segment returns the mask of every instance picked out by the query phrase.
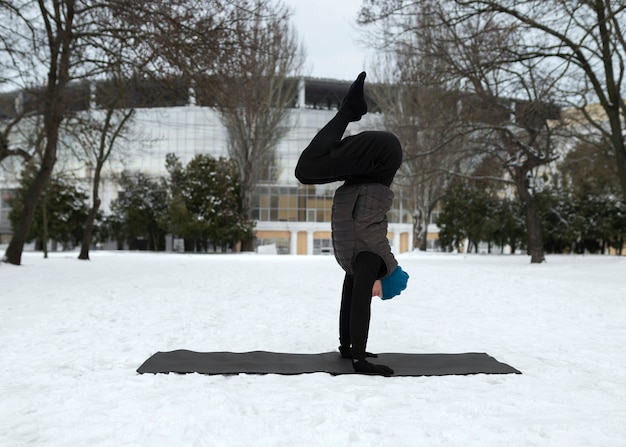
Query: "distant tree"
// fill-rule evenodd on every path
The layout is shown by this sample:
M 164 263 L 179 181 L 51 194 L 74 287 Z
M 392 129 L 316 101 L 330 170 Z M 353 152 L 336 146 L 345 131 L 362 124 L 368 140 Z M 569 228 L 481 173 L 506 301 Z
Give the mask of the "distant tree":
M 481 190 L 471 187 L 465 182 L 455 182 L 453 186 L 448 189 L 442 199 L 442 210 L 439 215 L 438 224 L 440 229 L 439 239 L 442 246 L 458 249 L 464 244 L 466 239 L 468 242 L 468 251 L 478 250 L 478 243 L 484 239 L 483 227 L 488 218 L 487 213 L 487 195 Z
M 108 214 L 102 218 L 102 224 L 98 231 L 99 241 L 105 242 L 106 241 L 115 241 L 118 250 L 123 250 L 128 238 L 125 223 L 125 216 L 116 214 Z
M 75 186 L 75 180 L 53 177 L 43 194 L 43 199 L 39 203 L 35 213 L 34 219 L 27 238 L 27 242 L 35 241 L 38 249 L 44 250 L 44 254 L 47 258 L 47 246 L 49 240 L 61 244 L 64 250 L 73 249 L 79 242 L 82 237 L 82 223 L 88 214 L 87 197 L 86 193 Z M 29 186 L 35 180 L 36 168 L 27 165 L 15 197 L 11 202 L 12 209 L 9 216 L 12 226 L 18 223 Z
M 491 217 L 494 222 L 491 226 L 492 230 L 492 241 L 503 250 L 508 245 L 511 254 L 515 254 L 517 249 L 523 247 L 526 236 L 526 225 L 524 212 L 522 204 L 517 200 L 509 198 L 502 198 L 496 201 L 496 209 L 492 212 Z
M 457 123 L 452 134 L 457 134 L 449 146 L 459 148 L 457 161 L 449 175 L 477 178 L 471 171 L 473 167 L 487 159 L 492 159 L 498 169 L 481 178 L 510 185 L 524 206 L 527 232 L 527 249 L 533 263 L 542 263 L 544 259 L 541 229 L 536 200 L 536 185 L 534 181 L 541 169 L 555 160 L 555 136 L 560 110 L 555 104 L 554 82 L 562 73 L 562 67 L 540 66 L 526 59 L 510 57 L 526 42 L 520 30 L 495 14 L 463 14 L 465 10 L 455 7 L 454 2 L 425 0 L 418 2 L 388 2 L 374 0 L 363 3 L 360 22 L 366 26 L 382 25 L 381 35 L 386 38 L 379 46 L 401 46 L 404 52 L 417 60 L 424 58 L 438 61 L 431 66 L 434 71 L 441 71 L 449 90 L 457 90 Z M 429 38 L 436 31 L 436 39 Z
M 403 147 L 403 162 L 394 180 L 394 188 L 401 188 L 408 198 L 413 214 L 414 246 L 424 252 L 427 248 L 427 231 L 431 216 L 451 179 L 449 171 L 454 170 L 456 145 L 451 145 L 453 139 L 450 134 L 456 125 L 457 114 L 454 94 L 444 91 L 445 79 L 437 75 L 428 59 L 414 58 L 403 53 L 400 47 L 397 53 L 379 64 L 374 73 L 380 83 L 372 85 L 371 93 L 382 113 L 385 128 L 397 135 Z
M 124 98 L 128 93 L 126 80 L 118 78 L 108 80 L 109 93 L 99 108 L 91 109 L 69 119 L 67 127 L 70 129 L 71 141 L 75 143 L 73 152 L 77 159 L 82 160 L 88 167 L 87 171 L 90 175 L 91 189 L 91 207 L 84 225 L 83 237 L 78 259 L 89 260 L 89 250 L 93 241 L 94 224 L 99 212 L 101 203 L 100 194 L 100 188 L 102 181 L 102 172 L 108 161 L 116 153 L 121 151 L 120 142 L 126 140 L 128 136 L 128 125 L 132 120 L 135 110 L 131 108 L 120 107 Z
M 88 260 L 92 239 L 95 221 L 101 205 L 100 190 L 102 178 L 102 172 L 113 151 L 117 147 L 116 142 L 124 137 L 125 128 L 134 113 L 134 109 L 118 109 L 110 107 L 104 111 L 102 121 L 92 120 L 92 126 L 81 126 L 82 131 L 80 138 L 85 155 L 91 168 L 91 204 L 90 211 L 85 221 L 80 253 L 77 259 Z
M 554 0 L 439 0 L 402 1 L 368 0 L 363 2 L 360 15 L 362 24 L 386 19 L 385 33 L 391 40 L 400 39 L 421 29 L 414 12 L 426 5 L 435 5 L 449 17 L 445 26 L 462 27 L 475 22 L 492 23 L 501 33 L 502 38 L 491 39 L 484 29 L 475 28 L 473 35 L 457 35 L 460 46 L 468 49 L 472 41 L 482 42 L 483 50 L 490 53 L 486 64 L 475 57 L 475 53 L 467 51 L 457 52 L 454 63 L 473 65 L 483 77 L 489 76 L 489 69 L 502 61 L 522 64 L 514 70 L 520 73 L 520 67 L 536 67 L 550 74 L 549 81 L 560 102 L 574 108 L 577 112 L 570 115 L 570 129 L 580 139 L 609 147 L 614 156 L 611 160 L 619 180 L 623 198 L 626 194 L 626 86 L 626 43 L 624 25 L 626 21 L 626 6 L 623 1 L 607 0 L 572 1 Z M 442 27 L 438 14 L 431 14 L 429 18 L 433 26 Z M 515 33 L 515 45 L 511 45 L 505 34 Z M 445 41 L 440 41 L 437 48 L 445 55 Z M 524 87 L 520 86 L 519 93 L 525 95 Z
M 219 245 L 224 251 L 229 247 L 233 248 L 236 243 L 249 238 L 254 224 L 244 218 L 240 193 L 239 174 L 233 162 L 223 158 L 216 159 L 208 155 L 198 155 L 184 167 L 174 154 L 168 154 L 166 164 L 170 177 L 169 213 L 172 229 L 176 234 L 184 238 L 194 251 L 208 249 L 207 244 L 212 244 L 215 250 Z
M 165 236 L 167 232 L 167 187 L 163 181 L 156 181 L 141 173 L 135 173 L 123 172 L 119 180 L 120 192 L 118 198 L 111 202 L 111 215 L 107 220 L 112 227 L 109 231 L 119 240 L 124 240 L 131 249 L 165 250 Z
M 378 58 L 368 71 L 378 83 L 372 85 L 370 91 L 381 111 L 385 127 L 399 137 L 404 151 L 403 163 L 394 181 L 394 186 L 402 188 L 413 211 L 414 239 L 415 248 L 425 251 L 427 247 L 427 231 L 431 216 L 453 177 L 448 172 L 457 170 L 458 148 L 463 147 L 455 130 L 458 126 L 458 109 L 459 93 L 455 86 L 455 80 L 444 67 L 446 62 L 438 53 L 424 51 L 441 40 L 442 29 L 428 26 L 431 14 L 429 2 L 422 2 L 412 8 L 411 31 L 400 32 L 394 17 L 386 15 L 362 21 L 369 25 L 378 24 L 366 28 L 368 32 L 365 37 L 369 44 L 379 50 Z
M 572 1 L 550 0 L 454 0 L 458 18 L 479 16 L 493 17 L 497 20 L 519 30 L 524 43 L 508 50 L 506 56 L 513 60 L 526 60 L 533 64 L 540 64 L 564 67 L 563 74 L 555 79 L 555 85 L 563 94 L 564 100 L 579 112 L 571 124 L 588 124 L 578 129 L 577 135 L 584 141 L 592 142 L 609 149 L 612 154 L 612 170 L 618 176 L 622 198 L 626 197 L 626 66 L 626 41 L 624 37 L 626 20 L 626 4 L 622 1 L 608 0 Z
M 580 218 L 575 197 L 568 191 L 562 188 L 545 188 L 537 197 L 539 206 L 544 237 L 544 246 L 547 253 L 571 253 L 575 248 L 576 243 L 579 238 L 579 224 Z
M 488 250 L 490 253 L 493 245 L 499 247 L 502 252 L 507 245 L 513 255 L 517 248 L 523 247 L 526 236 L 526 228 L 524 220 L 524 213 L 519 202 L 505 197 L 501 197 L 500 192 L 487 189 L 479 182 L 472 182 L 456 180 L 446 192 L 442 199 L 442 210 L 439 215 L 438 225 L 440 229 L 439 239 L 442 246 L 453 248 L 459 248 L 466 240 L 468 245 L 468 251 L 478 251 L 479 243 L 483 242 L 488 244 Z
M 13 235 L 2 260 L 16 265 L 20 265 L 23 247 L 33 221 L 37 204 L 52 176 L 58 157 L 61 129 L 63 122 L 76 111 L 76 107 L 80 100 L 80 80 L 102 77 L 108 64 L 123 64 L 144 69 L 148 55 L 129 50 L 125 52 L 123 61 L 118 57 L 113 57 L 113 50 L 121 42 L 133 42 L 136 48 L 141 36 L 139 32 L 146 23 L 133 23 L 127 20 L 128 12 L 138 9 L 148 4 L 152 5 L 152 21 L 163 18 L 157 13 L 170 4 L 179 2 L 130 2 L 118 0 L 53 0 L 47 1 L 13 0 L 0 2 L 0 32 L 0 66 L 4 69 L 0 80 L 5 81 L 24 93 L 25 98 L 21 113 L 42 118 L 41 129 L 41 154 L 38 164 L 39 170 L 32 183 L 25 199 L 21 217 L 13 229 Z M 13 147 L 5 127 L 2 131 L 7 147 L 0 156 L 12 153 L 30 154 L 31 147 L 21 147 L 16 142 Z
M 612 201 L 609 220 L 607 227 L 608 227 L 608 233 L 607 242 L 609 246 L 615 250 L 618 255 L 622 255 L 624 247 L 626 244 L 626 201 Z
M 622 199 L 619 178 L 615 169 L 614 152 L 607 146 L 583 141 L 567 152 L 558 165 L 558 176 L 556 184 L 560 191 L 551 193 L 562 197 L 561 202 L 568 202 L 560 206 L 570 210 L 568 214 L 561 212 L 561 222 L 566 223 L 569 231 L 559 234 L 560 238 L 567 234 L 570 240 L 570 250 L 581 253 L 586 252 L 605 252 L 610 246 L 621 252 L 626 228 L 623 211 L 624 203 Z
M 613 196 L 599 195 L 596 196 L 588 195 L 581 198 L 578 204 L 579 218 L 577 222 L 579 231 L 579 238 L 576 249 L 577 253 L 598 253 L 605 254 L 609 247 L 615 248 L 621 252 L 623 246 L 623 242 L 626 238 L 626 219 L 624 213 L 625 208 L 623 200 L 616 200 Z
M 559 181 L 560 187 L 570 192 L 576 197 L 580 197 L 586 194 L 603 194 L 612 195 L 616 197 L 620 196 L 620 187 L 618 175 L 615 169 L 614 155 L 609 147 L 597 144 L 580 143 L 568 150 L 558 164 Z
M 81 113 L 72 115 L 65 126 L 72 137 L 74 156 L 85 163 L 91 184 L 91 208 L 85 222 L 81 248 L 77 259 L 88 260 L 94 234 L 94 224 L 101 205 L 100 191 L 103 170 L 110 159 L 122 152 L 123 143 L 128 139 L 129 129 L 135 110 L 128 98 L 132 89 L 136 84 L 128 72 L 135 72 L 137 67 L 129 67 L 124 61 L 124 53 L 127 52 L 128 43 L 115 38 L 109 38 L 107 48 L 110 63 L 104 66 L 102 70 L 106 80 L 91 85 L 89 109 Z M 106 90 L 106 94 L 96 94 L 100 85 Z M 138 57 L 136 62 L 139 67 L 143 63 Z M 106 37 L 100 36 L 103 41 Z
M 0 164 L 6 159 L 10 157 L 18 157 L 24 162 L 30 161 L 34 154 L 35 147 L 40 146 L 34 144 L 27 146 L 20 147 L 20 145 L 16 146 L 12 144 L 11 137 L 17 127 L 24 119 L 24 115 L 23 111 L 15 110 L 15 108 L 8 107 L 2 113 L 8 113 L 1 122 L 0 127 Z
M 15 32 L 15 23 L 11 18 L 17 16 L 17 5 L 7 1 L 0 1 L 0 19 L 2 19 L 2 12 L 5 12 L 4 20 L 0 20 L 0 87 L 4 93 L 4 97 L 0 104 L 0 149 L 0 165 L 5 160 L 10 158 L 19 158 L 21 162 L 26 163 L 32 158 L 34 146 L 21 144 L 18 138 L 13 138 L 12 134 L 19 125 L 23 118 L 27 116 L 27 111 L 23 106 L 22 97 L 19 92 L 8 93 L 15 89 L 15 83 L 13 78 L 17 75 L 15 60 L 20 56 L 19 41 L 19 34 Z
M 230 158 L 238 170 L 240 182 L 243 215 L 246 220 L 250 219 L 254 187 L 262 181 L 274 180 L 276 161 L 276 148 L 289 129 L 288 117 L 297 100 L 298 78 L 303 62 L 303 54 L 289 21 L 291 11 L 283 5 L 272 0 L 237 0 L 230 11 L 234 25 L 224 32 L 224 39 L 229 43 L 215 52 L 196 53 L 193 58 L 194 88 L 202 103 L 216 108 L 227 131 L 229 144 L 228 149 Z M 253 245 L 251 240 L 244 241 L 244 250 L 251 250 Z
M 75 0 L 56 0 L 52 2 L 0 2 L 0 15 L 4 21 L 14 27 L 16 35 L 23 36 L 23 39 L 14 41 L 10 50 L 14 64 L 13 70 L 15 77 L 32 85 L 39 73 L 46 73 L 46 82 L 38 93 L 37 110 L 44 117 L 43 126 L 44 144 L 39 169 L 24 199 L 21 217 L 14 227 L 14 233 L 5 254 L 5 261 L 18 265 L 21 263 L 21 254 L 32 224 L 40 195 L 45 191 L 51 177 L 57 158 L 57 148 L 60 127 L 65 115 L 67 99 L 64 95 L 66 88 L 72 77 L 72 67 L 78 59 L 77 42 L 81 34 L 79 27 L 82 20 L 81 7 Z

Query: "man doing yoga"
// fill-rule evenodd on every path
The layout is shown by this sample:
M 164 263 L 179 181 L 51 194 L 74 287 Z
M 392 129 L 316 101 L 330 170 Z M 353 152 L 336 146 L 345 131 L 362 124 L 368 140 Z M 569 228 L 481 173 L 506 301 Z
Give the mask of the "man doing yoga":
M 338 262 L 345 272 L 340 310 L 339 335 L 341 356 L 351 359 L 354 370 L 360 373 L 390 376 L 394 372 L 389 366 L 370 363 L 365 357 L 376 357 L 366 352 L 370 321 L 372 296 L 378 296 L 384 299 L 392 298 L 406 288 L 408 276 L 397 263 L 387 238 L 387 213 L 391 208 L 394 196 L 390 186 L 402 160 L 402 149 L 398 138 L 391 133 L 382 131 L 368 131 L 342 138 L 349 123 L 360 120 L 368 111 L 364 93 L 364 81 L 367 73 L 362 72 L 351 86 L 337 113 L 315 136 L 300 157 L 294 174 L 302 184 L 322 184 L 340 181 L 345 182 L 336 191 L 333 201 L 331 224 L 334 253 Z

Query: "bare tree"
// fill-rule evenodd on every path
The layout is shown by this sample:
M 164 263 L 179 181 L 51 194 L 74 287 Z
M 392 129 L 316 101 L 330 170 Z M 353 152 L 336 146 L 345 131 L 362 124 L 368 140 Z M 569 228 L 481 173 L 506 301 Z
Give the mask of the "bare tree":
M 11 140 L 11 132 L 24 116 L 24 110 L 20 104 L 20 96 L 19 92 L 10 93 L 6 91 L 2 96 L 0 104 L 0 165 L 4 159 L 14 156 L 20 156 L 24 162 L 29 160 L 33 157 L 32 149 L 13 144 Z M 0 8 L 5 9 L 7 20 L 0 21 L 0 86 L 4 90 L 12 90 L 16 87 L 11 81 L 14 74 L 14 59 L 20 56 L 16 43 L 17 36 L 14 30 L 14 24 L 12 19 L 19 15 L 12 2 L 1 1 Z
M 600 138 L 595 139 L 597 146 L 603 146 L 608 142 L 614 154 L 615 170 L 619 178 L 623 195 L 626 197 L 626 42 L 624 27 L 626 23 L 626 2 L 611 0 L 581 0 L 571 1 L 549 0 L 471 0 L 454 0 L 457 5 L 463 7 L 463 18 L 475 15 L 495 14 L 500 20 L 505 20 L 520 29 L 524 37 L 511 56 L 519 60 L 532 60 L 537 62 L 563 66 L 564 74 L 557 84 L 569 101 L 570 106 L 577 108 Z M 592 103 L 599 104 L 602 113 L 595 113 Z
M 89 252 L 91 245 L 94 223 L 101 205 L 100 190 L 103 169 L 115 150 L 119 148 L 119 140 L 125 140 L 128 132 L 128 125 L 132 120 L 135 110 L 131 108 L 121 108 L 122 103 L 128 93 L 126 86 L 128 81 L 124 79 L 108 79 L 107 86 L 107 97 L 103 99 L 102 109 L 90 110 L 88 116 L 81 116 L 72 128 L 78 131 L 77 139 L 82 152 L 76 156 L 80 159 L 85 159 L 87 164 L 90 168 L 91 193 L 92 203 L 84 227 L 80 253 L 78 259 L 89 260 Z
M 21 158 L 22 161 L 27 162 L 33 157 L 33 146 L 29 147 L 25 147 L 20 144 L 14 145 L 11 141 L 12 134 L 14 130 L 20 123 L 26 115 L 20 110 L 15 108 L 15 106 L 8 105 L 4 110 L 8 115 L 3 121 L 0 133 L 0 164 L 6 159 L 15 156 Z M 20 100 L 15 98 L 16 102 Z
M 14 0 L 0 3 L 0 18 L 11 22 L 16 37 L 10 41 L 13 66 L 8 76 L 17 87 L 36 86 L 28 92 L 35 97 L 34 108 L 28 112 L 43 117 L 43 147 L 40 168 L 28 192 L 19 225 L 14 229 L 14 233 L 3 260 L 17 265 L 21 263 L 22 250 L 33 219 L 38 200 L 50 180 L 57 159 L 60 129 L 64 120 L 76 112 L 75 95 L 72 88 L 74 81 L 103 77 L 111 64 L 135 67 L 135 71 L 146 69 L 149 61 L 155 59 L 138 42 L 152 37 L 145 32 L 145 22 L 131 20 L 137 15 L 137 11 L 148 10 L 152 15 L 147 23 L 158 22 L 171 11 L 187 3 L 183 0 L 168 2 L 147 0 L 136 2 L 93 0 Z M 118 47 L 115 42 L 130 43 L 121 57 L 116 51 Z
M 108 35 L 102 33 L 93 44 L 94 50 L 101 54 L 100 60 L 106 61 L 101 68 L 100 73 L 105 79 L 90 83 L 90 103 L 88 109 L 72 115 L 67 126 L 75 144 L 74 156 L 86 164 L 90 175 L 92 203 L 84 227 L 80 253 L 77 259 L 88 260 L 95 220 L 101 206 L 100 191 L 103 169 L 112 156 L 121 152 L 120 142 L 128 141 L 129 127 L 135 112 L 129 97 L 136 86 L 139 75 L 154 58 L 151 52 L 138 53 L 121 37 L 125 34 L 114 32 Z M 117 21 L 110 16 L 120 10 L 112 10 L 105 19 L 113 25 L 109 28 L 113 30 Z M 132 63 L 127 62 L 131 57 Z
M 49 4 L 41 1 L 37 4 L 32 3 L 23 5 L 20 11 L 24 15 L 19 18 L 25 21 L 17 24 L 33 29 L 33 38 L 29 43 L 33 45 L 35 54 L 47 63 L 47 68 L 45 90 L 42 97 L 43 106 L 42 110 L 45 144 L 40 168 L 26 196 L 20 225 L 14 229 L 13 237 L 5 253 L 6 261 L 16 265 L 20 265 L 23 247 L 33 220 L 38 199 L 48 184 L 55 164 L 60 125 L 64 117 L 64 102 L 60 99 L 70 79 L 70 71 L 75 38 L 76 0 L 66 0 L 64 1 L 54 1 Z M 37 25 L 28 19 L 27 11 L 40 14 L 40 20 Z
M 540 168 L 554 161 L 553 121 L 558 118 L 558 110 L 553 105 L 554 99 L 552 95 L 555 80 L 561 73 L 546 73 L 530 61 L 520 60 L 511 57 L 521 39 L 518 28 L 499 20 L 493 15 L 479 15 L 459 21 L 449 3 L 429 2 L 418 2 L 421 6 L 428 4 L 428 20 L 415 21 L 415 14 L 420 10 L 401 6 L 399 10 L 384 4 L 377 10 L 371 8 L 364 11 L 364 18 L 370 21 L 395 19 L 395 26 L 386 29 L 396 30 L 394 36 L 401 36 L 414 57 L 438 61 L 431 66 L 433 71 L 442 70 L 448 80 L 448 88 L 456 89 L 457 107 L 454 143 L 463 147 L 457 154 L 457 166 L 449 174 L 480 178 L 472 172 L 478 166 L 492 165 L 497 161 L 498 171 L 479 177 L 512 185 L 525 207 L 528 238 L 527 248 L 533 263 L 539 263 L 544 261 L 542 236 L 535 195 L 536 182 L 532 179 L 540 173 Z M 434 26 L 437 30 L 437 39 L 419 38 L 417 47 L 407 36 L 431 32 Z
M 285 135 L 288 129 L 286 121 L 297 98 L 297 77 L 302 66 L 302 51 L 289 24 L 290 11 L 281 5 L 277 6 L 270 0 L 259 0 L 251 2 L 243 2 L 231 12 L 232 25 L 225 40 L 230 44 L 209 58 L 197 57 L 196 62 L 200 72 L 195 78 L 195 93 L 218 111 L 228 134 L 228 151 L 240 174 L 243 216 L 245 220 L 250 220 L 252 192 L 259 181 L 272 179 L 263 177 L 275 162 L 276 146 Z M 244 249 L 251 249 L 251 241 L 244 241 Z M 208 79 L 205 75 L 206 71 L 212 74 Z
M 457 89 L 453 88 L 454 80 L 441 66 L 443 62 L 435 52 L 428 50 L 439 40 L 438 29 L 428 26 L 429 14 L 428 4 L 420 8 L 415 8 L 414 21 L 419 32 L 407 32 L 386 41 L 386 37 L 395 24 L 393 19 L 381 18 L 380 28 L 370 29 L 369 35 L 373 42 L 384 42 L 383 54 L 373 68 L 374 77 L 381 82 L 373 86 L 373 95 L 383 114 L 385 126 L 400 138 L 404 152 L 404 160 L 395 181 L 396 187 L 402 187 L 408 195 L 413 212 L 414 238 L 415 247 L 425 251 L 427 247 L 428 226 L 433 212 L 445 191 L 450 179 L 449 171 L 454 170 L 458 155 L 455 149 L 461 137 L 455 132 L 458 126 L 457 102 L 459 98 Z
M 531 61 L 507 61 L 507 53 L 514 48 L 520 36 L 512 29 L 495 20 L 479 18 L 465 23 L 460 29 L 449 21 L 450 39 L 456 43 L 455 57 L 450 59 L 450 66 L 468 82 L 466 89 L 470 94 L 462 102 L 462 123 L 471 129 L 474 140 L 470 154 L 472 160 L 488 158 L 496 160 L 504 171 L 500 176 L 486 177 L 498 181 L 511 184 L 525 208 L 527 236 L 527 249 L 533 263 L 544 262 L 543 240 L 536 194 L 541 186 L 537 181 L 542 173 L 542 168 L 556 160 L 554 135 L 556 129 L 554 124 L 559 117 L 559 109 L 554 104 L 554 79 L 558 78 L 558 74 L 544 72 Z M 493 54 L 494 48 L 503 54 Z
M 193 90 L 198 105 L 216 108 L 228 133 L 228 149 L 230 157 L 237 166 L 242 182 L 241 189 L 244 219 L 249 220 L 253 188 L 275 162 L 275 147 L 287 131 L 286 120 L 297 98 L 297 78 L 303 62 L 303 53 L 289 24 L 290 10 L 277 0 L 177 0 L 185 5 L 172 6 L 169 14 L 156 21 L 146 19 L 154 15 L 149 2 L 139 2 L 138 7 L 128 13 L 127 22 L 143 24 L 140 31 L 151 38 L 141 38 L 140 46 L 157 56 L 151 64 L 161 84 L 166 86 L 169 79 L 179 79 Z M 243 248 L 250 248 L 253 241 L 247 241 Z

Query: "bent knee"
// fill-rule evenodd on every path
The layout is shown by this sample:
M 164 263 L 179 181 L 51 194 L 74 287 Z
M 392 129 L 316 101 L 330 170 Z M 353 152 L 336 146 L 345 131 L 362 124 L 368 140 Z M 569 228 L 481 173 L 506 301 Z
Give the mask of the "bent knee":
M 380 136 L 381 142 L 385 146 L 389 153 L 392 158 L 398 159 L 398 165 L 402 162 L 402 147 L 399 139 L 394 133 L 382 131 Z
M 383 131 L 379 131 L 376 136 L 378 144 L 385 149 L 380 152 L 386 169 L 394 172 L 398 170 L 402 162 L 403 155 L 402 148 L 400 141 L 396 135 L 390 132 Z
M 314 183 L 314 179 L 308 175 L 307 175 L 306 171 L 302 169 L 302 167 L 298 164 L 295 169 L 295 176 L 300 183 L 305 184 L 312 184 Z

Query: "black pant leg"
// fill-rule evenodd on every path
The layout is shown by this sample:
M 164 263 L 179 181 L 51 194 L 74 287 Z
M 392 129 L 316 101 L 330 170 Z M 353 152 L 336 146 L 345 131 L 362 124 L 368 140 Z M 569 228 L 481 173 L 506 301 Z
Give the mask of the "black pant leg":
M 331 151 L 341 143 L 341 140 L 349 122 L 348 118 L 343 114 L 338 113 L 320 130 L 300 156 L 295 171 L 296 178 L 303 184 L 319 184 L 328 183 L 344 179 L 340 175 L 338 179 L 335 173 L 339 171 L 337 166 L 332 167 L 330 155 Z
M 320 184 L 343 180 L 348 180 L 360 183 L 380 183 L 390 185 L 402 161 L 402 150 L 398 138 L 392 133 L 381 131 L 367 131 L 342 139 L 344 133 L 349 122 L 345 115 L 338 113 L 321 129 L 301 155 L 295 170 L 295 175 L 302 184 Z
M 353 285 L 354 277 L 346 273 L 343 284 L 339 320 L 339 339 L 341 347 L 350 348 L 351 346 L 351 332 L 350 325 Z
M 352 345 L 352 352 L 354 361 L 364 360 L 369 330 L 371 311 L 372 287 L 379 275 L 383 266 L 383 261 L 381 257 L 371 252 L 363 252 L 358 255 L 355 261 L 355 267 L 350 314 L 350 330 Z

